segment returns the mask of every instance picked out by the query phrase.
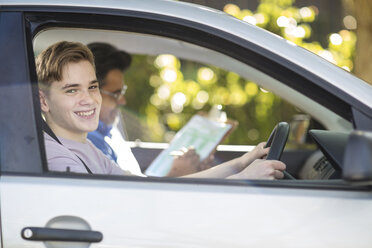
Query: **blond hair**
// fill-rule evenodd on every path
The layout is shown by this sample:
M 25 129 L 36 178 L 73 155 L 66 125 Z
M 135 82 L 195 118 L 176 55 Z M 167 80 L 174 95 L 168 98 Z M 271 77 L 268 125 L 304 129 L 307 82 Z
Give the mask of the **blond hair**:
M 62 74 L 64 66 L 70 63 L 77 63 L 81 61 L 85 60 L 91 63 L 93 67 L 95 67 L 93 54 L 88 47 L 81 43 L 75 42 L 61 41 L 50 46 L 40 54 L 38 56 L 36 60 L 36 69 L 39 85 L 42 90 L 48 90 L 52 82 L 62 80 Z

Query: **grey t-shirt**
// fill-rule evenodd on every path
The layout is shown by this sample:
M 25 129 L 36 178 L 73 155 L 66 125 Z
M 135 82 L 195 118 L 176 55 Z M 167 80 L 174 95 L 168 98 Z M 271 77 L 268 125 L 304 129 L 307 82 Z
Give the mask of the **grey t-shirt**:
M 80 160 L 81 158 L 91 171 L 94 174 L 128 175 L 132 175 L 127 171 L 123 170 L 114 162 L 109 159 L 87 139 L 85 143 L 82 143 L 58 137 L 58 138 L 63 145 L 60 144 L 47 134 L 44 132 L 44 136 L 48 167 L 50 171 L 58 171 L 65 172 L 67 171 L 79 173 L 88 173 L 88 171 Z

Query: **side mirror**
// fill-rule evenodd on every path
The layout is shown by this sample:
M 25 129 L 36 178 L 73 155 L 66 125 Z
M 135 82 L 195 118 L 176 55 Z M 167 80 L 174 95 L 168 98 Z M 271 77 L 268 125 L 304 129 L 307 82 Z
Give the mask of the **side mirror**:
M 372 185 L 372 132 L 356 131 L 351 133 L 348 140 L 344 154 L 343 165 L 343 179 L 352 183 L 358 183 L 368 185 Z

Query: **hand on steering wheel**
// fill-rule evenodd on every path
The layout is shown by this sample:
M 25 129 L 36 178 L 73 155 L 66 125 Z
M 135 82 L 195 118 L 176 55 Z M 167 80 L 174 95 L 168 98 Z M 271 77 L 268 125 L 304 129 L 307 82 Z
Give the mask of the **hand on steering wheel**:
M 280 122 L 275 127 L 270 135 L 265 147 L 270 147 L 269 153 L 268 154 L 266 160 L 280 160 L 282 154 L 289 134 L 289 124 L 285 122 Z M 288 179 L 297 180 L 291 175 L 285 171 L 283 171 L 284 177 L 283 179 Z

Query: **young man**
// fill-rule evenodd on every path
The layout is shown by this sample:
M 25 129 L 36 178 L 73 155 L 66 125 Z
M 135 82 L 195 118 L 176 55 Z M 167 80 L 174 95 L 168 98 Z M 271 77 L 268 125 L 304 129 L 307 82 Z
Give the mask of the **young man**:
M 94 67 L 94 60 L 91 52 L 84 44 L 64 41 L 50 46 L 38 56 L 36 63 L 37 75 L 39 80 L 41 109 L 45 117 L 46 122 L 62 144 L 47 134 L 45 134 L 45 144 L 49 169 L 53 171 L 63 171 L 98 174 L 130 174 L 119 167 L 107 157 L 87 139 L 88 132 L 94 131 L 98 125 L 102 99 L 100 93 Z M 189 175 L 188 177 L 222 178 L 241 179 L 278 179 L 283 177 L 284 164 L 278 161 L 258 159 L 268 154 L 268 149 L 263 148 L 264 143 L 260 143 L 253 151 L 235 159 L 201 172 Z

